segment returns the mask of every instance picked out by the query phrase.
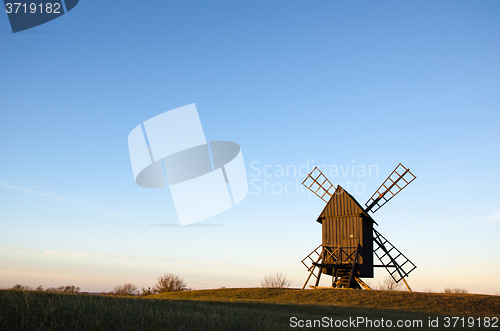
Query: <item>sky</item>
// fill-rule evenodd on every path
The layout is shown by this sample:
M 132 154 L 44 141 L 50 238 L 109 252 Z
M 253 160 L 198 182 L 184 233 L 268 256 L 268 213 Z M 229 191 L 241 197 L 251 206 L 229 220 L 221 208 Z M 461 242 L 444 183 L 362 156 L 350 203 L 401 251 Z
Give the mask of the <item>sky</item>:
M 256 287 L 267 274 L 280 271 L 292 280 L 292 287 L 302 287 L 308 273 L 300 261 L 321 243 L 321 225 L 315 222 L 325 203 L 300 185 L 308 172 L 318 165 L 326 167 L 329 180 L 347 189 L 362 205 L 401 161 L 418 178 L 373 216 L 379 225 L 375 228 L 417 265 L 407 280 L 414 291 L 442 291 L 446 288 L 465 288 L 471 293 L 500 294 L 500 257 L 498 238 L 500 230 L 500 2 L 496 1 L 215 1 L 165 1 L 135 2 L 82 0 L 73 10 L 55 20 L 23 32 L 12 34 L 7 15 L 0 15 L 0 287 L 78 285 L 83 291 L 111 291 L 117 285 L 132 283 L 139 287 L 152 287 L 163 273 L 175 273 L 185 280 L 189 288 Z M 135 184 L 127 144 L 128 135 L 137 125 L 161 113 L 195 102 L 207 140 L 229 140 L 240 144 L 250 187 L 246 198 L 231 209 L 190 226 L 181 227 L 169 189 L 146 189 Z M 365 280 L 374 287 L 388 275 L 384 269 L 376 269 L 375 278 Z

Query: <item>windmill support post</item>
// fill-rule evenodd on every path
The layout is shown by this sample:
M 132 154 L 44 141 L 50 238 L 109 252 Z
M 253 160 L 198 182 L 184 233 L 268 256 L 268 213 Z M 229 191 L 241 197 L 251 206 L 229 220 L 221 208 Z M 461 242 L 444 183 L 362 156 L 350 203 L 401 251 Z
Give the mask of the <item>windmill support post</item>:
M 302 289 L 306 289 L 305 288 L 310 279 L 313 275 L 316 277 L 316 275 L 314 275 L 314 270 L 319 261 L 322 260 L 322 254 L 319 254 L 317 252 L 317 250 L 323 245 L 320 245 L 315 249 L 307 256 L 300 262 L 309 269 L 307 270 L 310 271 L 309 275 L 304 284 L 302 288 Z M 318 258 L 315 262 L 310 256 L 314 254 L 315 253 L 318 254 L 318 255 Z M 308 259 L 312 261 L 312 262 L 311 266 L 308 267 L 306 263 L 303 262 L 307 260 Z
M 358 244 L 357 248 L 356 249 L 354 259 L 352 265 L 351 271 L 348 284 L 348 288 L 352 288 L 356 270 L 358 255 L 360 245 Z
M 322 274 L 325 269 L 332 269 L 332 288 L 359 288 L 372 289 L 367 285 L 356 275 L 358 270 L 358 263 L 360 256 L 361 245 L 358 244 L 355 251 L 349 254 L 345 252 L 345 249 L 352 249 L 355 247 L 348 247 L 321 245 L 315 250 L 310 253 L 307 257 L 302 260 L 302 263 L 308 268 L 309 274 L 302 288 L 305 289 L 312 276 L 316 277 L 315 284 L 309 287 L 318 288 Z M 321 246 L 321 252 L 315 262 L 310 256 L 316 253 Z M 333 259 L 336 264 L 330 264 L 328 259 Z M 309 267 L 304 261 L 308 260 L 311 264 Z M 318 270 L 317 275 L 315 272 L 317 266 Z M 345 257 L 341 257 L 345 254 Z
M 319 267 L 319 269 L 317 277 L 315 284 L 315 287 L 319 286 L 320 279 L 323 268 L 324 267 Z
M 404 277 L 402 279 L 407 288 L 409 292 L 412 292 L 411 288 L 409 286 Z

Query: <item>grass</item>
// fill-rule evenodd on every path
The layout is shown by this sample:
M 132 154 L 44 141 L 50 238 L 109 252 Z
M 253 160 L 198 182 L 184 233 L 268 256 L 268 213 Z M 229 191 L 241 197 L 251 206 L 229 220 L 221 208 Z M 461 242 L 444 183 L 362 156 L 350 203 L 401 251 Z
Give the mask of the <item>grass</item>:
M 7 290 L 0 290 L 0 330 L 289 330 L 292 315 L 304 320 L 314 320 L 326 317 L 338 320 L 361 317 L 377 320 L 422 320 L 424 328 L 409 328 L 405 330 L 437 330 L 427 327 L 429 318 L 439 318 L 442 324 L 445 314 L 451 316 L 487 316 L 491 317 L 500 315 L 500 297 L 483 295 L 393 292 L 351 290 L 305 290 L 248 288 L 246 289 L 228 289 L 175 292 L 145 297 L 122 297 Z M 371 328 L 359 328 L 367 331 Z M 479 328 L 467 328 L 472 331 Z
M 290 289 L 241 288 L 243 289 L 227 289 L 174 292 L 156 295 L 157 298 L 184 300 L 202 300 L 239 302 L 244 301 L 272 302 L 294 304 L 333 305 L 338 306 L 393 309 L 413 311 L 435 312 L 459 315 L 490 316 L 500 314 L 500 298 L 496 296 L 471 294 L 410 292 L 402 291 L 373 291 L 338 289 L 304 290 Z

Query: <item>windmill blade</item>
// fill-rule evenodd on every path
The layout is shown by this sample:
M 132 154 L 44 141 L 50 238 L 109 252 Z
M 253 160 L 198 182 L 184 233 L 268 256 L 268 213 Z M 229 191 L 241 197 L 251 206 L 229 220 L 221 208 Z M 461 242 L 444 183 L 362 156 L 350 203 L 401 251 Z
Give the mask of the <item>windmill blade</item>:
M 400 162 L 399 164 L 373 195 L 370 198 L 365 205 L 366 207 L 365 212 L 371 211 L 373 213 L 377 211 L 381 207 L 385 204 L 409 184 L 416 178 L 410 171 L 410 169 L 405 168 Z
M 374 236 L 374 242 L 377 244 L 377 248 L 373 250 L 375 254 L 385 268 L 396 283 L 397 283 L 409 275 L 408 274 L 416 268 L 416 265 L 413 263 L 405 256 L 392 244 L 377 231 L 373 228 Z
M 328 203 L 328 200 L 333 194 L 336 188 L 333 185 L 319 169 L 316 166 L 308 175 L 302 183 L 303 185 L 320 198 L 324 201 Z

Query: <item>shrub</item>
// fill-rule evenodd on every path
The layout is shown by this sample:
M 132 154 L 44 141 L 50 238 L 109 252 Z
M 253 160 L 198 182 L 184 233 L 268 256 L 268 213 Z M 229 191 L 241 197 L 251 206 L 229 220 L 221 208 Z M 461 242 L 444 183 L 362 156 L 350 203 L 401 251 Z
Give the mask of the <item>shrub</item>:
M 126 284 L 120 286 L 116 286 L 114 289 L 113 294 L 118 295 L 136 295 L 138 292 L 138 290 L 136 286 L 130 283 L 126 283 Z
M 54 287 L 50 287 L 45 290 L 47 292 L 68 293 L 76 293 L 80 291 L 80 288 L 73 285 L 69 286 L 61 286 L 56 288 Z M 35 289 L 32 289 L 34 288 L 28 286 L 24 286 L 20 284 L 18 284 L 14 286 L 10 289 L 24 291 L 44 291 L 42 284 Z
M 45 290 L 46 292 L 65 293 L 72 293 L 72 294 L 76 293 L 80 291 L 80 288 L 73 285 L 69 286 L 60 286 L 56 288 L 54 287 L 50 287 Z
M 150 286 L 149 288 L 148 286 L 147 290 L 145 287 L 142 287 L 140 292 L 140 295 L 144 296 L 149 295 L 155 294 L 154 293 Z
M 22 285 L 20 284 L 16 284 L 16 285 L 11 288 L 11 289 L 15 290 L 24 291 L 31 291 L 32 289 L 31 287 Z
M 464 294 L 468 293 L 468 290 L 464 288 L 445 288 L 444 291 L 444 293 L 460 293 Z
M 187 286 L 186 282 L 178 276 L 170 273 L 159 277 L 158 281 L 153 290 L 156 293 L 161 293 L 177 291 L 185 291 Z
M 261 282 L 261 286 L 265 288 L 287 288 L 291 285 L 291 281 L 287 276 L 280 272 L 276 271 L 274 274 L 272 273 L 267 276 L 265 276 L 263 280 Z
M 399 291 L 403 290 L 403 284 L 402 282 L 396 283 L 392 277 L 391 276 L 387 276 L 380 284 L 379 282 L 378 290 L 389 291 Z

